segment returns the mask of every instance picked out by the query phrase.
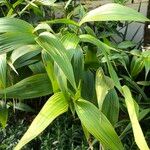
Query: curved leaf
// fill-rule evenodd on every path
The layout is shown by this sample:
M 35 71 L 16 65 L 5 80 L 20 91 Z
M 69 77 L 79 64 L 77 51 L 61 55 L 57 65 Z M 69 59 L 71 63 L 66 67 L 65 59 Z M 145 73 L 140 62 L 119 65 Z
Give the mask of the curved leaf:
M 21 59 L 21 61 L 24 61 L 31 58 L 40 53 L 41 48 L 37 45 L 26 45 L 19 47 L 19 48 L 14 50 L 11 55 L 10 58 L 12 63 L 13 63 L 19 59 Z
M 52 93 L 52 89 L 50 81 L 47 75 L 45 74 L 37 74 L 22 80 L 22 81 L 19 82 L 14 85 L 9 87 L 4 90 L 0 90 L 0 97 L 2 97 L 4 93 L 6 93 L 6 97 L 8 98 L 12 98 L 25 99 L 34 98 L 47 95 Z
M 7 52 L 21 46 L 22 45 L 30 44 L 35 42 L 34 37 L 35 39 L 35 35 L 32 33 L 34 29 L 32 25 L 20 19 L 12 18 L 4 17 L 6 18 L 0 18 L 0 33 L 4 33 L 0 35 L 0 53 L 5 52 Z
M 102 110 L 102 111 L 107 118 L 111 123 L 113 126 L 118 122 L 119 112 L 119 99 L 117 93 L 115 89 L 111 89 L 113 90 L 110 90 L 108 94 L 107 94 L 103 103 Z
M 123 147 L 121 142 L 119 138 L 111 124 L 102 112 L 91 103 L 82 99 L 80 99 L 75 102 L 75 108 L 78 115 L 82 123 L 91 134 L 100 141 L 103 146 L 109 149 L 114 150 L 123 150 Z
M 98 101 L 99 109 L 102 110 L 102 106 L 105 98 L 109 90 L 113 88 L 114 86 L 114 84 L 112 80 L 107 76 L 105 76 L 103 71 L 101 67 L 100 69 L 97 70 L 96 77 L 96 85 L 95 83 L 96 89 L 97 99 Z
M 87 13 L 79 23 L 79 25 L 81 25 L 86 22 L 97 21 L 137 21 L 141 22 L 150 21 L 149 19 L 144 16 L 140 13 L 135 10 L 125 6 L 123 6 L 119 4 L 113 3 L 108 3 L 110 4 L 106 4 L 95 9 Z
M 18 144 L 15 148 L 14 150 L 18 150 L 22 148 L 22 147 L 33 139 L 41 133 L 54 119 L 60 115 L 68 110 L 68 104 L 67 100 L 66 100 L 61 92 L 55 94 L 51 97 L 50 97 L 43 107 L 39 113 L 33 121 L 29 128 L 22 138 L 21 139 Z
M 49 54 L 54 61 L 61 69 L 70 83 L 74 88 L 75 90 L 76 88 L 76 87 L 74 75 L 72 66 L 70 61 L 67 55 L 66 49 L 64 47 L 60 40 L 53 35 L 53 34 L 46 32 L 42 33 L 41 33 L 39 37 L 36 40 L 39 45 Z
M 134 136 L 136 144 L 138 145 L 139 149 L 144 150 L 149 150 L 148 146 L 145 140 L 142 130 L 138 121 L 138 120 L 135 108 L 134 101 L 132 97 L 131 93 L 128 87 L 127 86 L 123 86 L 123 91 L 125 99 L 125 101 L 129 115 L 132 126 Z

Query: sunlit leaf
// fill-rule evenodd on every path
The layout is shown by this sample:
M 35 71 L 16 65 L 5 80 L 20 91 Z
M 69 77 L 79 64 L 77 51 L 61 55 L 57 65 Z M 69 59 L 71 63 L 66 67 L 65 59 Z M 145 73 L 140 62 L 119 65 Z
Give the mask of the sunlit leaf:
M 107 76 L 105 76 L 103 71 L 101 67 L 100 69 L 97 70 L 96 77 L 96 85 L 95 83 L 97 97 L 99 108 L 101 111 L 102 109 L 103 103 L 106 96 L 109 90 L 113 88 L 114 86 L 113 81 Z
M 131 62 L 130 71 L 131 69 L 131 75 L 132 77 L 136 77 L 142 70 L 144 67 L 144 62 L 142 58 L 138 58 L 134 56 Z
M 141 22 L 150 21 L 150 20 L 140 13 L 137 12 L 137 11 L 125 6 L 123 6 L 119 4 L 113 3 L 108 3 L 110 4 L 106 4 L 95 9 L 87 13 L 82 19 L 79 24 L 81 25 L 86 22 L 97 21 L 137 21 Z
M 124 92 L 125 101 L 129 115 L 132 126 L 134 136 L 136 144 L 138 145 L 139 149 L 144 150 L 149 150 L 148 146 L 146 142 L 142 131 L 140 125 L 138 121 L 138 119 L 135 108 L 134 104 L 134 100 L 133 99 L 130 91 L 128 87 L 127 86 L 123 86 L 123 94 Z
M 2 97 L 4 93 L 6 93 L 6 97 L 8 98 L 12 98 L 25 99 L 34 98 L 47 95 L 52 93 L 52 89 L 50 81 L 47 75 L 45 74 L 36 74 L 38 75 L 34 75 L 30 77 L 26 78 L 19 82 L 14 85 L 11 86 L 6 88 L 5 90 L 0 90 L 0 97 Z
M 87 34 L 87 35 L 85 34 L 83 35 L 81 35 L 79 36 L 81 41 L 84 42 L 88 42 L 97 46 L 98 48 L 98 52 L 103 54 L 105 57 L 107 61 L 107 65 L 108 67 L 109 73 L 115 85 L 118 89 L 121 93 L 121 86 L 118 76 L 111 63 L 109 59 L 108 60 L 108 56 L 109 50 L 113 49 L 111 50 L 115 49 L 102 42 L 98 39 L 92 36 Z
M 82 99 L 80 99 L 76 101 L 75 106 L 76 111 L 82 123 L 86 128 L 96 139 L 100 141 L 103 146 L 109 149 L 114 150 L 122 150 L 123 148 L 122 144 L 119 138 L 111 124 L 102 112 L 91 103 Z
M 19 47 L 19 48 L 14 50 L 11 55 L 10 58 L 12 63 L 15 63 L 15 61 L 18 61 L 16 60 L 21 59 L 22 62 L 31 58 L 40 53 L 41 49 L 38 45 L 26 45 Z
M 119 98 L 115 89 L 111 89 L 113 90 L 110 90 L 108 94 L 107 94 L 103 103 L 102 110 L 102 111 L 107 118 L 111 123 L 113 125 L 114 125 L 118 122 L 119 112 Z
M 61 92 L 59 93 L 57 93 L 50 97 L 43 107 L 39 113 L 33 121 L 29 128 L 21 139 L 18 144 L 15 148 L 14 150 L 18 150 L 20 149 L 26 144 L 40 134 L 54 119 L 60 115 L 68 110 L 68 104 L 67 100 L 66 100 Z
M 66 50 L 60 40 L 53 35 L 53 34 L 46 32 L 42 33 L 40 35 L 36 40 L 39 45 L 46 51 L 57 64 L 61 69 L 70 83 L 74 88 L 75 90 L 76 88 L 75 80 L 73 70 L 71 63 L 68 58 Z
M 0 53 L 7 52 L 12 50 L 23 45 L 35 43 L 34 42 L 35 35 L 32 32 L 34 29 L 32 25 L 20 19 L 12 18 L 4 17 L 6 18 L 0 18 L 0 33 L 4 33 L 0 35 Z
M 146 115 L 150 113 L 150 109 L 148 108 L 149 109 L 144 109 L 139 113 L 138 120 L 141 121 Z M 120 136 L 121 139 L 125 137 L 132 127 L 131 123 L 129 123 L 123 131 Z

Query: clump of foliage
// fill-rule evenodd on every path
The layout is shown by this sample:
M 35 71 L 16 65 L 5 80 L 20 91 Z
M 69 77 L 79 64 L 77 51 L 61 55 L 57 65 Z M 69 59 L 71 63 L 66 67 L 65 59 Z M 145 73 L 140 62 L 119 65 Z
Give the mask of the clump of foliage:
M 62 114 L 70 110 L 74 118 L 79 117 L 83 130 L 90 147 L 92 147 L 95 141 L 99 141 L 99 147 L 103 149 L 121 150 L 128 147 L 127 142 L 124 138 L 133 129 L 133 135 L 129 144 L 133 146 L 137 145 L 139 149 L 148 150 L 147 137 L 143 133 L 139 121 L 143 119 L 150 111 L 147 105 L 149 98 L 145 91 L 146 87 L 150 83 L 147 81 L 150 68 L 150 55 L 149 51 L 142 52 L 136 49 L 134 44 L 128 41 L 124 41 L 118 45 L 110 41 L 110 34 L 104 32 L 101 36 L 96 34 L 95 30 L 92 28 L 93 22 L 102 22 L 117 21 L 137 21 L 144 22 L 149 20 L 141 14 L 127 7 L 113 3 L 107 4 L 86 13 L 82 5 L 72 12 L 64 13 L 64 18 L 58 19 L 50 19 L 41 14 L 42 22 L 38 24 L 35 20 L 28 22 L 15 17 L 19 16 L 30 18 L 26 15 L 26 11 L 34 11 L 34 13 L 49 12 L 51 11 L 55 13 L 56 8 L 60 8 L 58 4 L 39 0 L 28 4 L 19 12 L 15 13 L 15 4 L 23 6 L 21 2 L 16 2 L 11 10 L 6 4 L 8 11 L 7 16 L 11 15 L 13 18 L 7 17 L 0 18 L 0 90 L 1 102 L 0 121 L 5 128 L 7 120 L 9 103 L 6 102 L 11 99 L 15 100 L 15 105 L 26 99 L 31 99 L 49 95 L 50 97 L 47 101 L 15 148 L 15 150 L 21 149 L 25 145 L 40 134 L 52 121 Z M 141 82 L 138 77 L 145 67 L 145 71 Z M 68 1 L 64 8 L 67 9 L 72 1 Z M 50 10 L 42 5 L 53 6 Z M 91 141 L 91 134 L 96 140 Z M 30 109 L 26 104 L 21 106 Z M 80 16 L 80 10 L 83 10 Z

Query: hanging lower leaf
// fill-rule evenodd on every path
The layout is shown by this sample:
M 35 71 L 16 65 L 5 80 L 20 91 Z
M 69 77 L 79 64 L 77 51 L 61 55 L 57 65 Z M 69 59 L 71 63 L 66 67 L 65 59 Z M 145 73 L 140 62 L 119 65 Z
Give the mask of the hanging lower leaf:
M 112 3 L 108 3 L 110 4 L 106 4 L 95 9 L 89 12 L 83 17 L 79 23 L 81 25 L 86 22 L 97 21 L 137 21 L 141 22 L 150 21 L 150 20 L 140 13 L 135 10 L 132 9 L 128 7 L 120 5 L 121 4 Z
M 39 45 L 48 53 L 55 62 L 61 69 L 70 83 L 74 88 L 75 90 L 76 88 L 76 87 L 74 75 L 72 66 L 70 61 L 67 55 L 66 49 L 64 47 L 60 40 L 53 35 L 53 34 L 46 32 L 42 33 L 41 33 L 39 37 L 36 40 Z
M 75 102 L 75 108 L 78 115 L 82 123 L 86 128 L 96 139 L 100 141 L 102 145 L 108 149 L 115 150 L 123 150 L 123 147 L 121 142 L 119 138 L 111 124 L 102 112 L 91 103 L 82 99 L 80 99 Z
M 27 22 L 20 19 L 15 18 L 3 17 L 5 18 L 0 18 L 0 33 L 10 32 L 11 33 L 16 33 L 14 32 L 18 33 L 19 32 L 23 34 L 24 33 L 29 33 L 31 34 L 34 29 L 32 25 L 28 23 Z
M 50 97 L 43 107 L 39 113 L 33 121 L 29 128 L 21 139 L 17 145 L 14 150 L 20 150 L 23 146 L 29 142 L 41 133 L 52 121 L 60 115 L 68 110 L 68 104 L 67 100 L 66 100 L 61 92 L 55 94 L 51 97 Z
M 24 99 L 34 98 L 43 96 L 51 94 L 53 92 L 52 89 L 50 81 L 47 75 L 45 74 L 36 74 L 38 75 L 34 75 L 25 79 L 24 79 L 21 81 L 12 86 L 8 87 L 4 90 L 0 90 L 0 97 L 3 97 L 4 92 L 5 93 L 7 98 L 11 98 Z
M 33 109 L 28 105 L 24 103 L 20 102 L 18 104 L 17 102 L 14 106 L 14 110 L 15 109 L 27 112 L 35 112 L 34 109 Z
M 142 131 L 139 123 L 138 120 L 135 108 L 134 101 L 132 97 L 131 93 L 128 87 L 127 86 L 123 86 L 123 91 L 125 99 L 125 101 L 129 115 L 132 126 L 134 136 L 136 144 L 137 144 L 140 150 L 149 150 L 148 146 L 146 142 Z
M 96 77 L 96 84 L 95 82 L 96 92 L 97 96 L 98 104 L 100 111 L 102 111 L 102 108 L 104 100 L 109 90 L 113 88 L 114 86 L 114 84 L 112 80 L 107 76 L 105 76 L 103 71 L 101 67 L 100 69 L 97 70 Z
M 14 50 L 11 55 L 10 57 L 12 65 L 14 63 L 15 63 L 19 58 L 22 62 L 27 60 L 35 56 L 40 53 L 41 49 L 38 45 L 26 45 L 19 47 L 19 48 Z

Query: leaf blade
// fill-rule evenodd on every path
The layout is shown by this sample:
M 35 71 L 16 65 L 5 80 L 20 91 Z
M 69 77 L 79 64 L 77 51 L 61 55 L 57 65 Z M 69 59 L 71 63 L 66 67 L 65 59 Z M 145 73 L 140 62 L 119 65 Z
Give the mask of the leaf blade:
M 29 128 L 15 148 L 15 150 L 19 150 L 20 149 L 26 144 L 42 132 L 54 119 L 60 115 L 68 110 L 68 103 L 61 92 L 55 94 L 51 97 L 49 99 L 43 107 L 39 113 L 33 121 Z
M 128 87 L 127 86 L 123 86 L 123 89 L 122 87 L 124 95 L 127 108 L 131 122 L 134 136 L 136 144 L 138 145 L 139 149 L 144 150 L 149 150 L 148 146 L 146 142 L 141 128 L 138 121 L 136 112 L 134 104 L 134 100 L 133 99 L 130 91 Z
M 122 144 L 119 138 L 114 129 L 103 113 L 100 111 L 91 103 L 82 99 L 80 99 L 76 101 L 75 106 L 76 111 L 82 123 L 90 133 L 94 135 L 102 144 L 104 146 L 107 148 L 114 150 L 122 150 L 123 148 Z
M 136 11 L 128 7 L 120 5 L 121 4 L 110 3 L 105 5 L 104 5 L 97 8 L 87 13 L 82 19 L 79 23 L 80 27 L 83 23 L 93 21 L 139 21 L 141 22 L 150 21 L 149 19 L 144 16 L 140 13 L 139 13 Z

